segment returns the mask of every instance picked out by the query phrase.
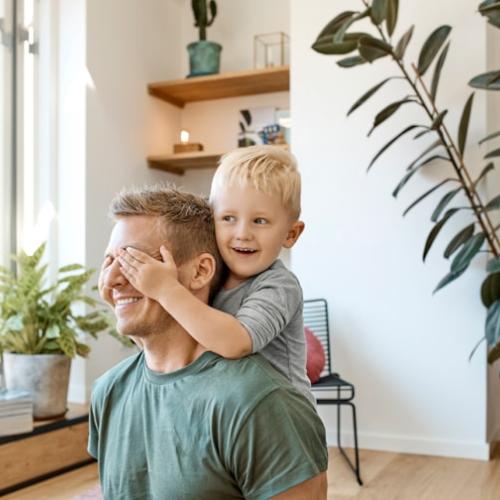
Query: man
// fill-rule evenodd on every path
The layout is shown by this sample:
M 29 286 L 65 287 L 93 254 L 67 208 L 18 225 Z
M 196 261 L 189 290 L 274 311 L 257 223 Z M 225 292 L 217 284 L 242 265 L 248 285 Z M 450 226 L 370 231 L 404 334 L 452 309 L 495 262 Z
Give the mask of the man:
M 112 203 L 111 211 L 116 221 L 112 232 L 100 278 L 101 294 L 115 311 L 118 332 L 130 337 L 144 348 L 142 352 L 123 361 L 97 380 L 93 390 L 90 420 L 89 453 L 99 460 L 101 484 L 105 500 L 168 499 L 196 499 L 219 500 L 239 498 L 260 499 L 325 499 L 327 458 L 324 428 L 312 404 L 258 354 L 239 360 L 227 360 L 205 350 L 158 304 L 133 288 L 120 269 L 120 255 L 126 247 L 135 247 L 160 260 L 159 248 L 162 244 L 171 252 L 178 267 L 179 282 L 205 303 L 221 281 L 222 265 L 215 241 L 213 222 L 209 206 L 199 197 L 167 188 L 153 188 L 121 193 Z

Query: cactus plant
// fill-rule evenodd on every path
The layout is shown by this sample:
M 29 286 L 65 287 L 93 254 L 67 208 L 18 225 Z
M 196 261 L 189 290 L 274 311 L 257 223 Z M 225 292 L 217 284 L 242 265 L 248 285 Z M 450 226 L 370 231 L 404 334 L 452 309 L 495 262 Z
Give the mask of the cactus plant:
M 195 19 L 195 25 L 199 30 L 199 40 L 202 41 L 206 40 L 206 28 L 212 25 L 217 14 L 217 6 L 215 0 L 210 0 L 207 8 L 207 0 L 192 0 L 192 8 Z M 210 14 L 210 21 L 209 18 L 209 12 Z

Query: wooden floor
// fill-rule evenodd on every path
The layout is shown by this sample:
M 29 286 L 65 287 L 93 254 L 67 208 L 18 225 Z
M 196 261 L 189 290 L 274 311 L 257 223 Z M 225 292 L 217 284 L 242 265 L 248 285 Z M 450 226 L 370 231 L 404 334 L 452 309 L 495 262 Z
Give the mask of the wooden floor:
M 362 450 L 361 455 L 361 469 L 365 486 L 359 487 L 340 454 L 335 448 L 331 448 L 328 475 L 329 485 L 327 500 L 500 500 L 500 455 L 497 448 L 495 459 L 489 462 L 482 461 L 434 457 Z M 96 486 L 98 481 L 97 465 L 93 464 L 4 497 L 7 500 L 70 500 Z

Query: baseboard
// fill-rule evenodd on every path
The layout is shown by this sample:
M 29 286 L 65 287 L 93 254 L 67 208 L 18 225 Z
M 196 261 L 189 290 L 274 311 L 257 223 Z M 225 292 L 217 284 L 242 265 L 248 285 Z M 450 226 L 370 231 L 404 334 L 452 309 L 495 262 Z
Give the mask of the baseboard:
M 358 445 L 360 449 L 367 449 L 372 450 L 414 454 L 473 459 L 484 460 L 489 460 L 490 456 L 490 445 L 486 443 L 451 441 L 393 435 L 387 435 L 368 433 L 358 433 Z M 342 433 L 342 446 L 349 447 L 353 447 L 354 442 L 352 433 Z M 327 445 L 334 447 L 337 445 L 337 439 L 335 431 L 327 431 Z

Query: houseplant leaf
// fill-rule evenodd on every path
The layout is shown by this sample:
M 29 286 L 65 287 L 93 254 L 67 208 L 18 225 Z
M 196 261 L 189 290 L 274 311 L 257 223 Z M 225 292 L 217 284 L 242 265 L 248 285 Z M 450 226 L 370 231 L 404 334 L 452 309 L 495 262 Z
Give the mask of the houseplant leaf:
M 377 153 L 373 158 L 368 166 L 367 171 L 371 168 L 377 159 L 391 146 L 399 139 L 412 130 L 419 127 L 418 125 L 410 125 L 401 132 L 394 137 L 380 149 Z
M 423 254 L 423 260 L 424 262 L 431 247 L 437 236 L 446 223 L 459 209 L 457 208 L 450 209 L 444 214 L 443 218 L 434 225 L 429 234 L 425 243 Z
M 431 88 L 430 92 L 433 100 L 435 102 L 437 94 L 438 86 L 441 74 L 441 72 L 445 62 L 449 47 L 449 43 L 448 42 L 441 52 L 437 61 L 434 71 L 431 84 Z
M 398 14 L 398 10 L 399 4 L 398 0 L 387 0 L 387 10 L 386 21 L 387 31 L 390 37 L 392 37 L 396 26 Z
M 485 142 L 500 136 L 500 131 L 498 131 L 491 134 L 490 134 L 477 143 L 480 145 L 484 143 Z
M 370 7 L 364 11 L 355 13 L 351 18 L 344 21 L 341 26 L 337 31 L 334 36 L 334 40 L 336 43 L 340 42 L 345 39 L 347 30 L 357 21 L 363 18 L 368 16 L 370 12 Z
M 404 33 L 394 49 L 394 53 L 397 59 L 401 60 L 404 56 L 408 45 L 412 37 L 414 28 L 414 25 L 413 25 Z
M 359 38 L 358 45 L 358 49 L 361 56 L 370 63 L 378 59 L 386 56 L 392 54 L 392 46 L 383 41 L 370 36 L 363 36 Z
M 348 68 L 363 64 L 365 64 L 367 61 L 362 58 L 363 57 L 357 56 L 350 56 L 352 57 L 347 57 L 337 61 L 337 65 L 344 68 Z
M 344 11 L 331 20 L 322 30 L 317 37 L 316 41 L 325 36 L 330 35 L 334 35 L 338 31 L 345 21 L 351 18 L 356 12 L 354 11 Z
M 419 203 L 442 186 L 448 182 L 455 180 L 451 178 L 447 178 L 436 185 L 434 186 L 419 197 L 407 207 L 403 213 L 403 217 L 404 216 L 413 208 Z
M 460 154 L 463 158 L 463 153 L 464 153 L 470 117 L 474 96 L 473 92 L 469 97 L 464 107 L 461 118 L 459 126 L 458 139 L 458 146 Z
M 441 280 L 433 291 L 433 295 L 435 293 L 459 277 L 465 272 L 467 268 L 464 268 L 457 271 L 451 271 L 443 278 Z
M 500 2 L 497 0 L 486 0 L 479 5 L 479 9 L 480 14 L 488 18 L 488 22 L 494 26 L 500 29 Z
M 339 42 L 334 42 L 334 36 L 332 35 L 325 36 L 319 39 L 313 44 L 312 48 L 317 52 L 326 55 L 339 55 L 346 54 L 352 52 L 357 49 L 359 35 L 353 33 L 345 36 L 343 41 Z
M 464 188 L 460 187 L 450 191 L 444 195 L 436 207 L 434 211 L 431 216 L 431 221 L 436 222 L 439 218 L 441 214 L 456 194 Z
M 500 299 L 500 273 L 491 273 L 486 277 L 481 286 L 481 299 L 484 306 L 488 308 L 495 301 Z
M 500 195 L 498 195 L 492 199 L 485 205 L 484 210 L 487 211 L 495 210 L 500 209 Z
M 365 102 L 372 96 L 387 82 L 393 78 L 386 78 L 363 94 L 351 107 L 347 113 L 347 117 Z
M 494 169 L 494 164 L 490 161 L 483 169 L 477 178 L 473 183 L 472 188 L 475 189 L 481 180 L 483 178 L 492 170 Z
M 500 340 L 500 299 L 491 304 L 488 309 L 485 326 L 485 334 L 488 346 L 490 347 L 496 345 Z
M 475 77 L 469 81 L 469 85 L 476 88 L 487 90 L 500 90 L 500 71 L 492 71 L 485 73 L 481 74 Z
M 373 0 L 371 10 L 370 16 L 374 24 L 380 25 L 382 22 L 386 17 L 387 15 L 388 5 L 388 0 Z
M 424 75 L 447 38 L 451 30 L 451 27 L 447 25 L 443 25 L 435 30 L 427 39 L 421 50 L 418 61 L 418 72 L 420 75 Z
M 475 227 L 474 222 L 464 228 L 460 232 L 455 235 L 446 248 L 444 252 L 444 257 L 449 258 L 460 246 L 466 242 L 473 236 Z
M 498 148 L 488 153 L 484 158 L 487 159 L 496 157 L 500 156 L 500 148 Z
M 394 114 L 402 105 L 413 101 L 407 98 L 394 102 L 390 104 L 384 108 L 376 115 L 372 128 L 367 135 L 370 136 L 376 127 L 377 127 Z
M 454 258 L 451 264 L 451 271 L 455 272 L 468 267 L 471 261 L 477 254 L 480 250 L 485 240 L 485 234 L 481 232 L 475 235 L 466 242 Z
M 500 257 L 496 257 L 489 260 L 487 264 L 487 268 L 486 268 L 488 273 L 493 273 L 500 272 Z

